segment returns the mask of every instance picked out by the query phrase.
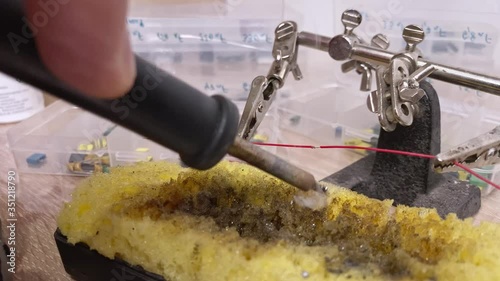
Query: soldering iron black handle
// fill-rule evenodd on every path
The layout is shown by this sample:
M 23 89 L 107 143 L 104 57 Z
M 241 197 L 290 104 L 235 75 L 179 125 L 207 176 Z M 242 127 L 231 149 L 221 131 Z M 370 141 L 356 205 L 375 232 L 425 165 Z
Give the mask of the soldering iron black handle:
M 0 18 L 3 22 L 0 26 L 0 71 L 29 84 L 132 130 L 178 153 L 185 164 L 196 169 L 208 169 L 218 163 L 226 154 L 236 137 L 239 116 L 237 107 L 224 96 L 209 97 L 192 87 L 137 56 L 137 76 L 134 87 L 124 97 L 114 100 L 105 100 L 89 97 L 62 82 L 49 72 L 39 58 L 33 37 L 36 31 L 36 24 L 32 30 L 28 27 L 29 20 L 24 17 L 21 1 L 15 0 L 0 0 Z M 47 20 L 51 19 L 47 14 Z

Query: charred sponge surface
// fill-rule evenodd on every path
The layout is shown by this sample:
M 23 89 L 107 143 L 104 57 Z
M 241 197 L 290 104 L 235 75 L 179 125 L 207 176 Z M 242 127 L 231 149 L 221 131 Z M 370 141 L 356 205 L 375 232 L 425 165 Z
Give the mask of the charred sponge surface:
M 174 164 L 162 163 L 145 163 L 136 166 L 116 169 L 109 175 L 97 175 L 87 181 L 75 191 L 72 202 L 66 205 L 59 219 L 59 227 L 72 243 L 83 242 L 109 257 L 118 257 L 174 280 L 242 280 L 250 276 L 257 280 L 303 280 L 304 276 L 319 280 L 464 280 L 471 273 L 475 280 L 496 280 L 500 275 L 500 244 L 497 240 L 500 228 L 490 223 L 475 228 L 470 221 L 461 221 L 452 216 L 443 221 L 433 210 L 402 207 L 392 208 L 390 202 L 370 199 L 347 190 L 329 186 L 328 207 L 320 210 L 312 210 L 297 204 L 293 197 L 300 195 L 296 189 L 248 166 L 236 163 L 223 163 L 210 171 L 202 172 L 182 168 Z

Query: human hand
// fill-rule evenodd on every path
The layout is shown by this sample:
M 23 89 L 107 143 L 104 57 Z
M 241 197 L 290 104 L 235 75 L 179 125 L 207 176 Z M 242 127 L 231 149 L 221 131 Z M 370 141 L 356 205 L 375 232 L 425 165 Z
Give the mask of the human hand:
M 53 0 L 25 0 L 27 17 L 31 21 L 39 10 L 50 15 L 46 25 L 38 28 L 36 41 L 40 57 L 50 71 L 56 76 L 70 85 L 86 94 L 103 98 L 116 98 L 128 92 L 132 86 L 136 74 L 134 57 L 131 48 L 126 23 L 128 0 L 67 0 L 63 1 Z

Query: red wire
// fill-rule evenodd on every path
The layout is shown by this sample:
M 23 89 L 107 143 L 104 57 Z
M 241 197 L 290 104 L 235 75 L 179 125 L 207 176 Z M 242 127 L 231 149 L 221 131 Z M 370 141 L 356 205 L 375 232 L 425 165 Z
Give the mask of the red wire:
M 434 159 L 436 156 L 430 155 L 403 151 L 387 149 L 383 149 L 370 147 L 354 146 L 335 145 L 325 146 L 299 145 L 289 144 L 265 143 L 260 143 L 256 142 L 255 144 L 263 146 L 285 147 L 292 148 L 298 148 L 321 149 L 345 149 L 366 150 L 378 152 L 395 154 L 402 155 L 412 156 L 416 157 Z
M 262 146 L 282 147 L 291 148 L 321 149 L 346 149 L 363 150 L 402 155 L 431 159 L 436 157 L 433 155 L 424 154 L 411 152 L 396 150 L 376 148 L 371 147 L 355 146 L 338 145 L 322 146 L 304 145 L 288 144 L 270 143 L 254 142 L 254 144 Z M 455 162 L 455 165 L 488 184 L 500 190 L 500 185 L 496 184 L 464 165 L 458 162 Z

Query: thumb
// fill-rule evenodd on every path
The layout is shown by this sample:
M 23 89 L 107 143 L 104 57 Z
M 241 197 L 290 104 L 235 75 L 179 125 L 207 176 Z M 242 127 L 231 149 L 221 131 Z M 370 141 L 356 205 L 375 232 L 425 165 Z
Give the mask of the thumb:
M 128 2 L 124 0 L 67 0 L 63 1 L 49 0 L 26 0 L 26 7 L 27 17 L 35 32 L 37 47 L 42 60 L 53 74 L 80 91 L 93 96 L 105 98 L 114 98 L 125 94 L 132 86 L 135 75 L 135 61 L 131 48 L 127 30 L 126 22 Z M 41 13 L 48 15 L 48 21 L 42 21 L 39 17 Z

